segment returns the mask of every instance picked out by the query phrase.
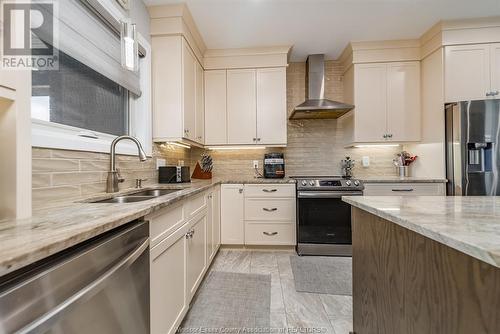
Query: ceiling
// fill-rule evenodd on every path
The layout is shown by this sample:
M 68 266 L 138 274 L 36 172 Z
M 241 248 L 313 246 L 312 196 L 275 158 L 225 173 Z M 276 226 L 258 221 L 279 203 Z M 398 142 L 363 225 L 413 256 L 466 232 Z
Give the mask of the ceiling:
M 500 16 L 500 0 L 187 0 L 183 1 L 173 0 L 143 0 L 147 5 L 168 4 L 186 2 L 189 8 L 208 48 L 212 49 L 223 48 L 235 48 L 259 46 L 293 45 L 291 61 L 304 61 L 308 54 L 325 53 L 327 59 L 336 59 L 349 41 L 361 41 L 417 38 L 440 19 L 492 16 Z

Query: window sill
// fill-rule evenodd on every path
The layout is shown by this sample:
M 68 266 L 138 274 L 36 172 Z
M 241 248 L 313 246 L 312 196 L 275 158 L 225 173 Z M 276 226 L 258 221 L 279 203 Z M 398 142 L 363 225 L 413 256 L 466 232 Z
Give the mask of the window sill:
M 59 149 L 81 151 L 109 153 L 111 143 L 116 136 L 94 132 L 98 138 L 90 138 L 81 136 L 84 132 L 88 133 L 90 131 L 82 131 L 82 129 L 34 119 L 32 119 L 32 146 L 37 147 Z M 138 155 L 137 145 L 129 141 L 122 141 L 117 144 L 116 150 L 117 154 L 130 155 Z M 152 152 L 145 152 L 150 156 Z

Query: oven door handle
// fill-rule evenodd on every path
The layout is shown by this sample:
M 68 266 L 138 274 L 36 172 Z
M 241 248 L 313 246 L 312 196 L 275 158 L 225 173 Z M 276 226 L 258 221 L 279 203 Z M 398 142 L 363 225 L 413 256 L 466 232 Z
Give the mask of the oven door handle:
M 364 194 L 360 191 L 351 191 L 353 192 L 345 191 L 340 192 L 322 191 L 299 191 L 297 195 L 298 198 L 340 198 L 343 196 L 361 196 Z

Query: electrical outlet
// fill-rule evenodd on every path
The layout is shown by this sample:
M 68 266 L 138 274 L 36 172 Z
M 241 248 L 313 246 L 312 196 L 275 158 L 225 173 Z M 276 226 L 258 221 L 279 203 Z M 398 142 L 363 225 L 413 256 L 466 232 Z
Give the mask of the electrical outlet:
M 253 168 L 255 169 L 259 168 L 259 161 L 257 160 L 253 160 Z
M 166 161 L 165 159 L 161 159 L 159 157 L 156 161 L 156 168 L 159 169 L 159 167 L 166 166 Z
M 365 167 L 365 168 L 370 166 L 370 160 L 369 156 L 363 156 L 362 159 L 362 166 Z

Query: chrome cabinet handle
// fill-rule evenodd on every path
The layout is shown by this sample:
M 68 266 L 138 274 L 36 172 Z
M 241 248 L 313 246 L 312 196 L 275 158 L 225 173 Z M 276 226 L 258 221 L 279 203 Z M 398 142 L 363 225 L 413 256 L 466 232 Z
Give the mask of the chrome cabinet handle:
M 497 89 L 497 91 L 492 92 L 492 96 L 495 96 L 500 94 L 500 93 Z
M 243 194 L 243 189 L 241 187 L 239 190 L 240 195 L 242 192 Z
M 388 137 L 391 138 L 393 137 L 393 134 L 388 134 Z
M 256 142 L 257 140 L 257 138 L 253 138 L 253 141 Z
M 190 239 L 193 238 L 194 233 L 195 235 L 195 230 L 192 229 L 190 230 L 186 233 L 186 239 Z
M 492 92 L 487 92 L 486 95 L 487 97 L 492 96 Z
M 411 192 L 415 189 L 392 189 L 393 192 Z
M 384 134 L 383 137 L 385 139 L 387 139 L 388 135 L 386 134 Z
M 263 208 L 264 211 L 271 212 L 279 210 L 276 208 Z
M 257 141 L 261 141 L 261 138 L 257 138 Z
M 278 234 L 278 232 L 263 232 L 264 235 L 269 236 L 274 236 Z
M 268 193 L 277 192 L 277 189 L 264 189 L 261 191 Z

